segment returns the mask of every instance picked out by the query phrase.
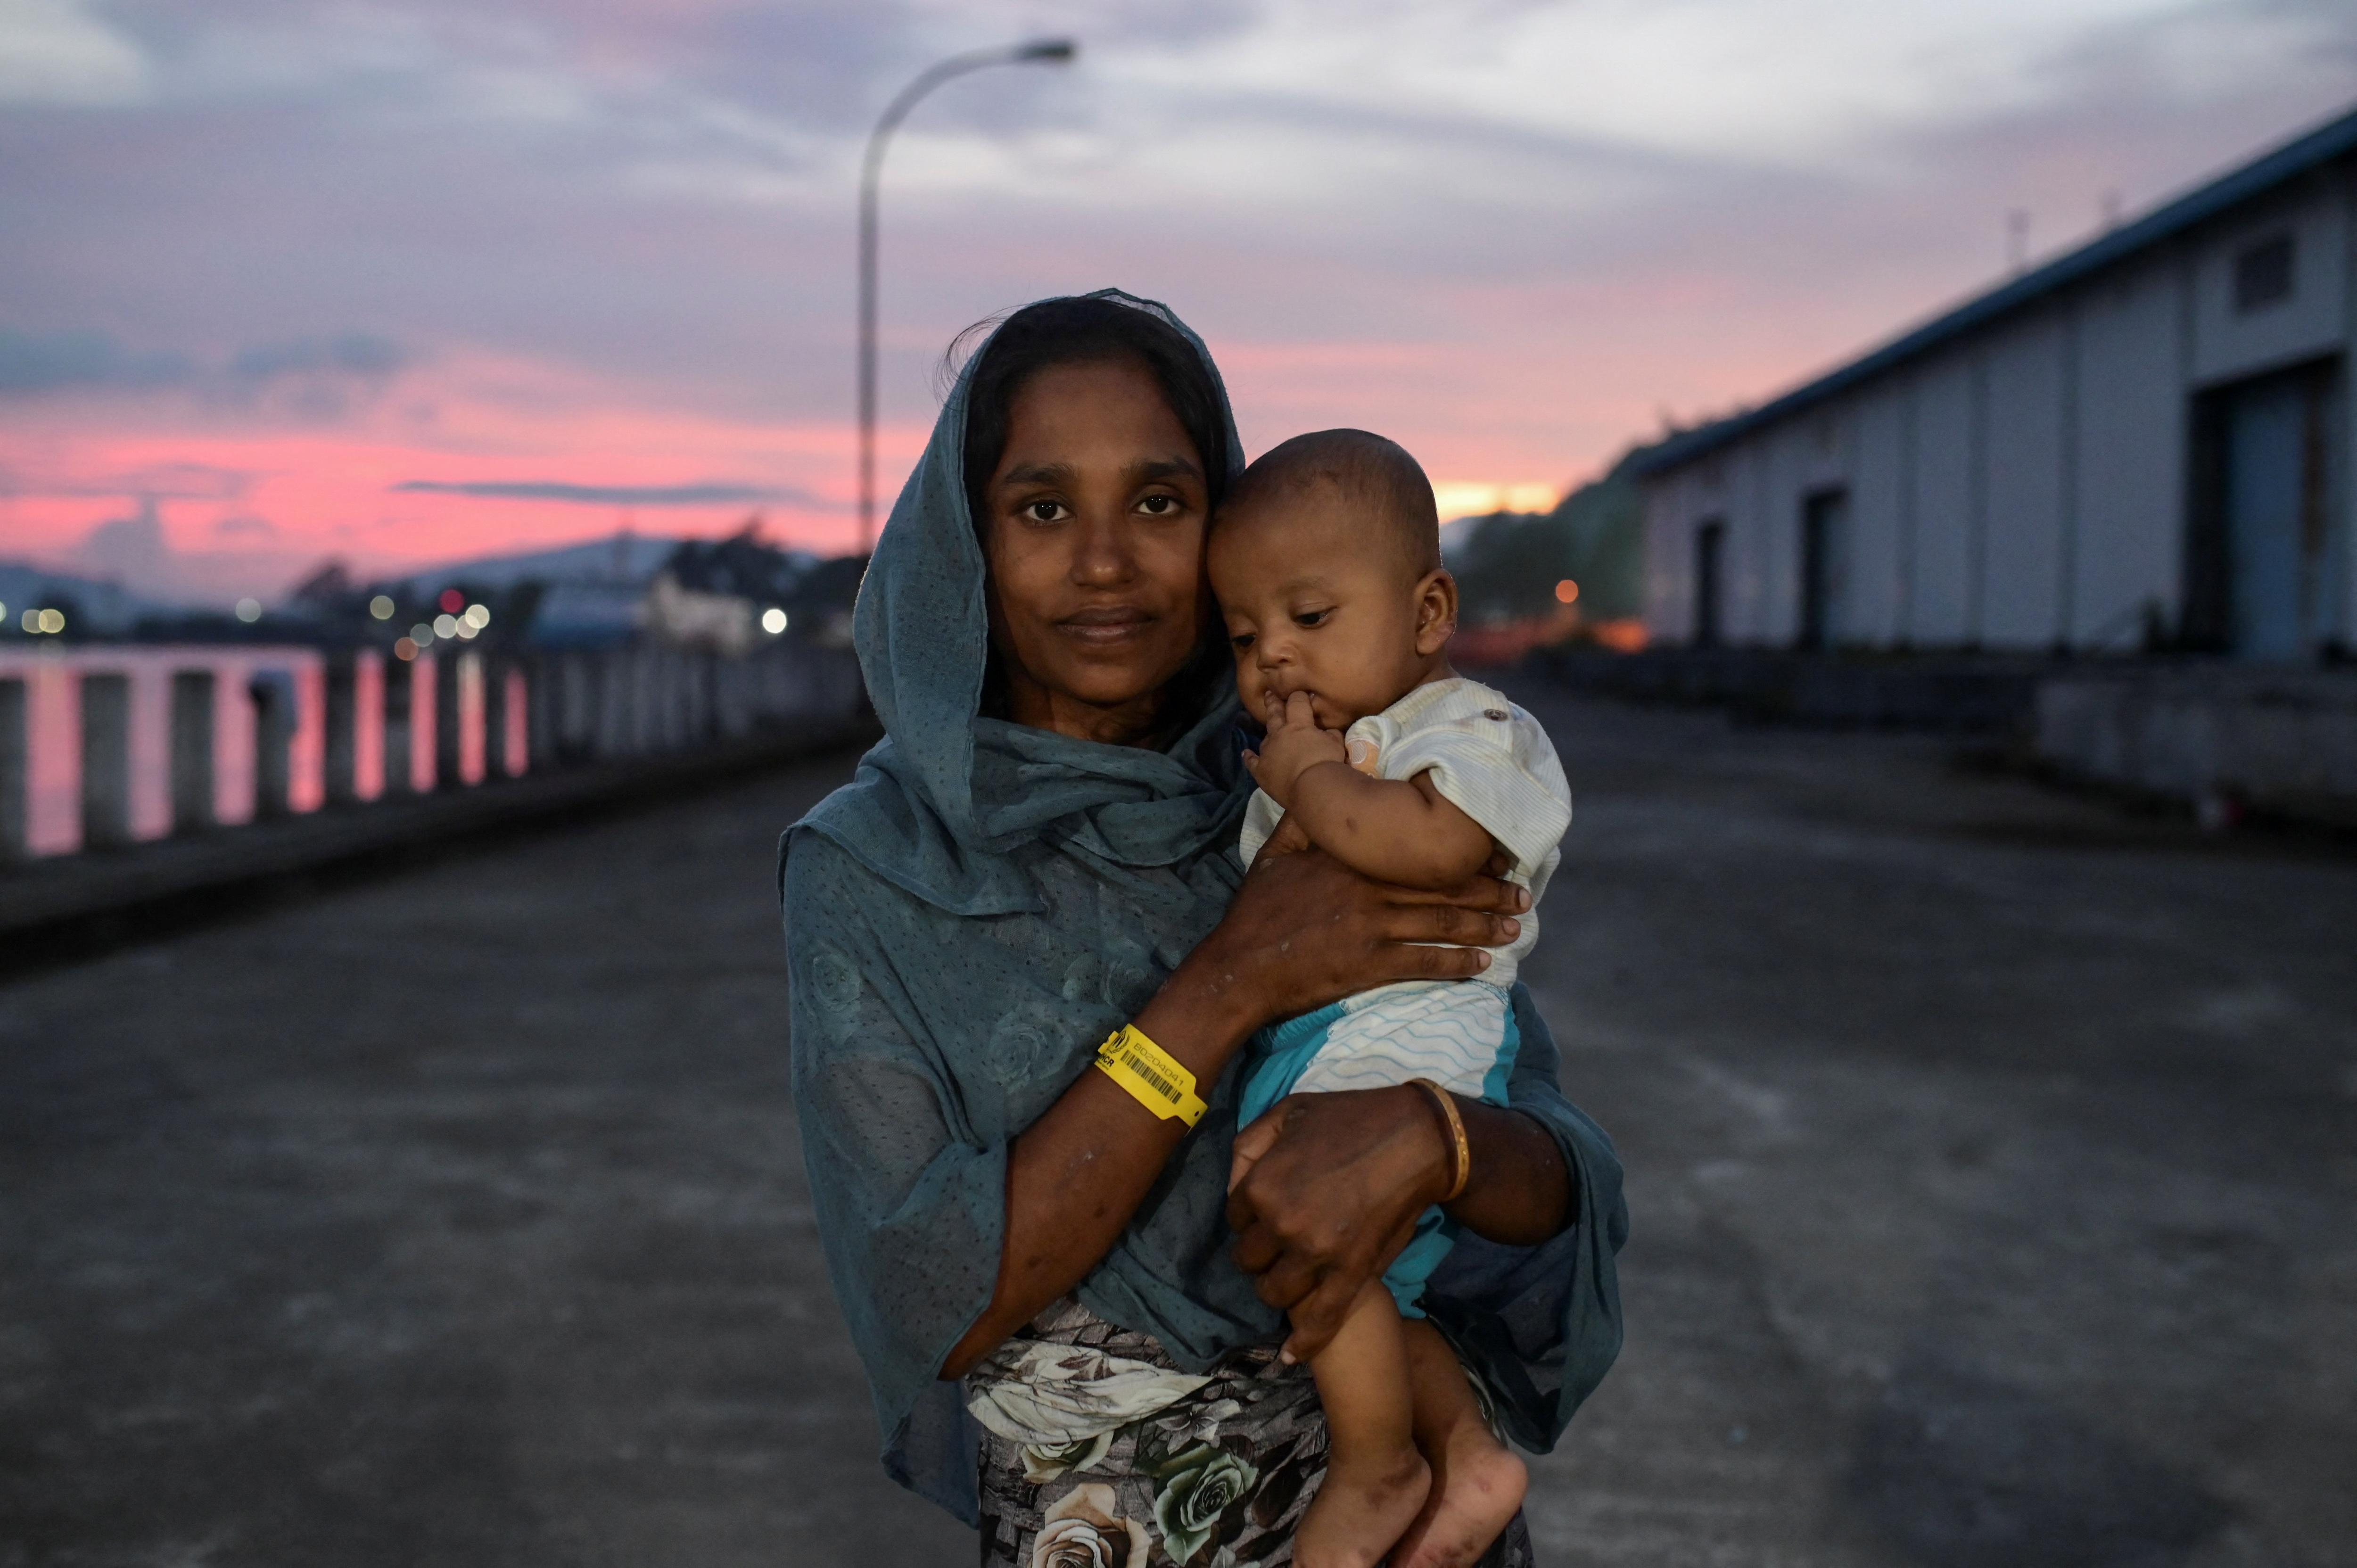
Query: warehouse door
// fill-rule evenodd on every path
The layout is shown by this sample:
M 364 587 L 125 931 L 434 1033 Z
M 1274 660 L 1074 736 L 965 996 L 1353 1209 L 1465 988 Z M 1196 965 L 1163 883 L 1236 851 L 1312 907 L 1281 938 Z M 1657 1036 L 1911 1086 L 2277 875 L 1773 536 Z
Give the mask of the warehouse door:
M 2198 420 L 2208 473 L 2196 519 L 2188 581 L 2187 628 L 2190 640 L 2252 660 L 2286 660 L 2307 657 L 2330 631 L 2328 586 L 2330 410 L 2334 400 L 2335 367 L 2329 362 L 2260 378 L 2208 394 Z
M 1801 535 L 1800 614 L 1797 645 L 1803 649 L 1824 649 L 1840 633 L 1840 601 L 1844 578 L 1848 502 L 1846 490 L 1828 489 L 1810 494 L 1803 502 Z
M 1723 636 L 1723 589 L 1726 524 L 1716 520 L 1700 524 L 1695 532 L 1694 588 L 1693 640 L 1697 647 L 1716 647 Z

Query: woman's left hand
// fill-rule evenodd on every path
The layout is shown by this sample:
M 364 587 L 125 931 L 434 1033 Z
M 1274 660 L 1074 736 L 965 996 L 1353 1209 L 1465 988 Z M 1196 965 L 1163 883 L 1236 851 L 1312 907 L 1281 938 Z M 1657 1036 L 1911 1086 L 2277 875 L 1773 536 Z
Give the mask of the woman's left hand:
M 1308 1360 L 1331 1338 L 1362 1284 L 1383 1273 L 1412 1237 L 1418 1216 L 1448 1189 L 1450 1154 L 1425 1091 L 1411 1085 L 1297 1096 L 1282 1100 L 1237 1135 L 1228 1211 L 1240 1267 L 1257 1278 L 1261 1299 L 1290 1313 L 1293 1326 L 1284 1352 L 1289 1359 Z
M 1297 1361 L 1311 1359 L 1331 1339 L 1362 1284 L 1384 1272 L 1412 1237 L 1418 1217 L 1449 1189 L 1454 1153 L 1426 1092 L 1412 1084 L 1380 1089 L 1294 1095 L 1282 1100 L 1237 1135 L 1228 1208 L 1239 1266 L 1256 1277 L 1261 1299 L 1289 1313 L 1293 1327 L 1284 1352 Z M 1451 1217 L 1479 1234 L 1510 1245 L 1536 1245 L 1559 1233 L 1573 1217 L 1572 1178 L 1554 1136 L 1527 1113 L 1453 1096 L 1467 1134 L 1471 1165 L 1464 1190 L 1447 1206 Z

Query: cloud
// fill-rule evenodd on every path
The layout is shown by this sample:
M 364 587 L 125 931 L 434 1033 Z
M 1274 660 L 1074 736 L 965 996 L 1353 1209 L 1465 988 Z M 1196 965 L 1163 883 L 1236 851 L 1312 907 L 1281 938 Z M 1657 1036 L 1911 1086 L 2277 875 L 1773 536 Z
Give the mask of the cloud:
M 142 391 L 183 384 L 194 374 L 190 361 L 178 355 L 132 352 L 105 334 L 91 331 L 66 332 L 42 336 L 0 328 L 0 395 L 26 396 L 91 389 Z
M 714 481 L 668 486 L 592 485 L 544 480 L 448 482 L 409 479 L 390 487 L 394 492 L 546 501 L 606 506 L 690 507 L 748 504 L 785 504 L 806 510 L 834 511 L 845 510 L 845 503 L 794 487 Z
M 187 549 L 175 546 L 164 522 L 162 507 L 153 496 L 142 496 L 129 514 L 106 518 L 84 529 L 73 542 L 36 554 L 47 566 L 107 582 L 145 598 L 167 602 L 227 605 L 240 596 L 272 596 L 318 559 L 317 544 L 287 540 L 272 521 L 250 513 L 219 519 L 209 531 L 216 547 Z
M 208 365 L 178 352 L 134 350 L 106 333 L 86 330 L 38 334 L 0 328 L 0 397 L 35 398 L 81 393 L 145 393 L 168 390 L 189 390 L 210 399 L 250 405 L 274 396 L 297 415 L 335 417 L 348 407 L 353 392 L 373 392 L 410 361 L 399 345 L 382 337 L 360 332 L 267 340 L 238 349 L 219 365 Z
M 362 333 L 350 333 L 328 338 L 302 338 L 253 346 L 239 351 L 230 361 L 229 372 L 235 379 L 253 384 L 299 375 L 343 375 L 373 380 L 388 377 L 403 368 L 407 360 L 400 347 L 382 338 Z
M 69 498 L 139 497 L 175 499 L 231 500 L 247 492 L 256 476 L 248 471 L 203 463 L 181 461 L 152 464 L 128 468 L 93 472 L 22 471 L 0 467 L 0 495 Z
M 145 499 L 135 515 L 103 521 L 91 529 L 78 550 L 81 560 L 94 568 L 124 578 L 144 590 L 168 575 L 172 552 L 166 539 L 154 499 Z
M 0 103 L 41 103 L 83 107 L 127 103 L 138 98 L 147 85 L 147 63 L 138 48 L 73 0 L 7 0 L 0 5 Z
M 372 401 L 408 360 L 400 347 L 384 338 L 363 333 L 350 333 L 329 338 L 300 338 L 265 342 L 239 350 L 206 391 L 215 403 L 266 417 L 275 415 L 297 424 L 318 424 L 339 423 Z

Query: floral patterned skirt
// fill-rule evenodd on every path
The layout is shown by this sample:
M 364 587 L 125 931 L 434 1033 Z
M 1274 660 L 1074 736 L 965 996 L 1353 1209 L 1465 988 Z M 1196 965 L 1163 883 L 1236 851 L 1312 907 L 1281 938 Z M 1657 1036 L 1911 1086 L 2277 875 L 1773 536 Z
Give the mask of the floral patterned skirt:
M 1077 1442 L 1042 1446 L 985 1432 L 980 1459 L 980 1545 L 983 1568 L 1239 1568 L 1291 1563 L 1293 1534 L 1325 1474 L 1328 1431 L 1308 1368 L 1282 1364 L 1272 1348 L 1248 1348 L 1223 1358 L 1200 1387 L 1157 1412 Z M 1170 1369 L 1173 1365 L 1157 1340 L 1109 1325 L 1068 1298 L 1043 1313 L 1023 1337 Z M 1519 1514 L 1484 1559 L 1480 1568 L 1533 1568 L 1528 1533 Z

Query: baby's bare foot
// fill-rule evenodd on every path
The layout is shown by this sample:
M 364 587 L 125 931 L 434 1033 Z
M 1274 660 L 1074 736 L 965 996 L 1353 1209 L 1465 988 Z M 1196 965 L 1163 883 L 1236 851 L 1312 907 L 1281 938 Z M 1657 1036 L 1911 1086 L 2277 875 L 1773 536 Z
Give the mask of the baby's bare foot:
M 1527 1490 L 1527 1470 L 1522 1459 L 1476 1423 L 1453 1437 L 1439 1460 L 1427 1501 L 1393 1554 L 1392 1568 L 1464 1568 L 1479 1560 L 1520 1509 Z
M 1374 1568 L 1422 1512 L 1431 1484 L 1431 1470 L 1420 1455 L 1411 1448 L 1358 1464 L 1330 1462 L 1326 1476 L 1297 1533 L 1294 1548 L 1296 1568 Z

